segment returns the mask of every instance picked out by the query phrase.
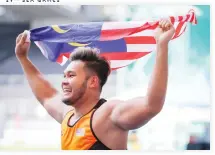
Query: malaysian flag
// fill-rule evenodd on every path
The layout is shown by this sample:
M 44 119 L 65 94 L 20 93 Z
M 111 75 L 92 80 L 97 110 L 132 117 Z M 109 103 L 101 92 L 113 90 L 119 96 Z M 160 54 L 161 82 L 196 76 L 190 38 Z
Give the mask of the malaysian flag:
M 137 22 L 99 22 L 83 23 L 63 25 L 60 26 L 58 25 L 47 26 L 30 30 L 30 40 L 34 42 L 39 48 L 45 57 L 49 60 L 64 65 L 68 59 L 70 54 L 75 48 L 84 46 L 97 48 L 100 50 L 100 54 L 106 57 L 110 61 L 110 65 L 113 70 L 116 69 L 127 66 L 138 59 L 156 50 L 156 42 L 154 38 L 154 31 L 158 25 L 159 20 L 155 21 Z M 192 9 L 189 13 L 184 16 L 179 16 L 175 17 L 171 16 L 169 18 L 176 30 L 174 35 L 172 39 L 175 39 L 179 37 L 184 33 L 186 29 L 187 23 L 197 24 L 196 16 Z

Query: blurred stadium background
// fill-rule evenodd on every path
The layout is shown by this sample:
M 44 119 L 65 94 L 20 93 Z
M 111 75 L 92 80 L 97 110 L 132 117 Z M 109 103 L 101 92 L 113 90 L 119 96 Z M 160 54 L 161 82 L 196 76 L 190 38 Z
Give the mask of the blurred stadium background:
M 199 23 L 195 26 L 188 26 L 185 34 L 170 44 L 170 63 L 169 84 L 165 107 L 162 112 L 158 115 L 150 122 L 142 128 L 130 132 L 128 147 L 131 150 L 164 150 L 209 149 L 210 141 L 210 81 L 209 77 L 210 37 L 210 6 L 203 5 L 199 6 L 149 5 L 118 5 L 100 6 L 78 5 L 65 6 L 0 6 L 0 79 L 0 150 L 27 150 L 31 149 L 50 150 L 60 150 L 60 125 L 51 118 L 37 101 L 33 95 L 24 76 L 20 66 L 14 55 L 15 40 L 16 36 L 24 30 L 54 24 L 62 24 L 78 22 L 111 21 L 120 21 L 141 20 L 154 19 L 177 14 L 186 14 L 191 8 L 195 10 L 197 17 Z M 115 98 L 127 99 L 139 95 L 144 95 L 146 90 L 154 62 L 154 52 L 152 54 L 139 60 L 127 67 L 119 70 L 112 73 L 104 89 L 102 96 L 108 99 Z M 60 90 L 60 84 L 64 67 L 48 61 L 33 43 L 30 52 L 30 57 L 33 62 L 53 85 Z

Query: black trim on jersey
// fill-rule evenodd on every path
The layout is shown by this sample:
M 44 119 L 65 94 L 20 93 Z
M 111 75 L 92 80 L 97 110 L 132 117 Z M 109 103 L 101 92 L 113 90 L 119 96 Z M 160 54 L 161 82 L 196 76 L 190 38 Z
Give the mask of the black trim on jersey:
M 63 119 L 64 120 L 68 114 L 70 112 L 75 110 L 73 109 L 70 110 L 64 114 Z
M 87 150 L 112 150 L 108 148 L 104 145 L 104 144 L 99 141 L 97 141 Z
M 88 114 L 94 109 L 96 109 L 101 106 L 105 101 L 106 103 L 106 100 L 104 99 L 100 99 L 96 105 L 87 113 L 82 116 L 77 120 L 72 124 L 74 125 L 69 125 L 70 120 L 73 115 L 74 117 L 74 113 L 71 115 L 67 121 L 67 126 L 70 127 L 74 127 L 78 121 Z M 70 111 L 71 111 L 71 110 L 70 109 Z
M 96 138 L 97 142 L 95 142 L 91 148 L 88 150 L 112 150 L 109 148 L 100 141 L 96 135 L 92 127 L 92 122 L 93 116 L 96 110 L 105 102 L 107 101 L 105 99 L 101 99 L 99 103 L 97 104 L 95 108 L 97 109 L 94 111 L 93 112 L 90 119 L 90 128 L 94 137 Z

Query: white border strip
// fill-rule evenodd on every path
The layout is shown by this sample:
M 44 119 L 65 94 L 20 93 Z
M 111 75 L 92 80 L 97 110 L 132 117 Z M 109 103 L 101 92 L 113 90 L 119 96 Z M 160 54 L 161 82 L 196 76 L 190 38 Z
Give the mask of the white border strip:
M 111 0 L 105 1 L 91 0 L 90 2 L 86 0 L 80 0 L 78 1 L 73 1 L 72 4 L 83 4 L 87 5 L 88 4 L 120 4 L 127 4 L 125 3 L 134 4 L 147 3 L 150 1 L 146 0 L 134 0 L 130 1 L 126 0 Z M 70 151 L 67 152 L 63 151 L 58 151 L 54 152 L 52 151 L 50 152 L 52 155 L 65 154 L 70 154 L 74 153 L 77 154 L 85 154 L 83 153 L 92 154 L 110 153 L 117 154 L 138 154 L 143 154 L 143 152 L 125 151 L 113 151 L 109 152 L 105 151 L 80 151 L 76 152 Z M 60 5 L 67 4 L 71 4 L 71 0 L 60 0 L 60 3 L 22 3 L 21 0 L 11 3 L 7 3 L 6 0 L 0 0 L 0 5 L 28 5 L 32 4 L 37 5 L 46 5 L 48 4 L 53 5 L 62 4 Z M 186 151 L 180 152 L 171 152 L 161 151 L 163 152 L 158 152 L 156 153 L 150 152 L 151 155 L 156 155 L 177 154 L 192 155 L 192 154 L 196 155 L 200 155 L 205 154 L 203 155 L 210 154 L 215 154 L 211 151 L 203 151 L 205 152 L 199 151 L 194 151 L 184 152 Z M 213 82 L 215 77 L 214 72 L 215 61 L 213 45 L 214 39 L 213 40 L 211 39 L 211 59 L 210 57 L 211 63 L 211 68 L 210 66 L 211 74 L 211 83 L 214 87 L 214 82 Z M 181 0 L 176 2 L 179 4 L 179 3 L 188 4 L 210 4 L 212 0 L 197 0 L 199 1 L 193 0 L 188 0 L 190 1 L 185 0 Z M 213 4 L 211 7 L 211 38 L 214 37 L 214 30 L 213 30 L 215 26 L 214 21 L 215 21 L 213 17 L 215 13 L 215 8 Z M 215 144 L 214 143 L 214 139 L 215 135 L 213 133 L 215 128 L 214 127 L 215 123 L 211 120 L 212 125 L 211 126 L 211 149 L 214 149 Z M 2 151 L 1 153 L 5 155 L 8 154 L 13 154 L 11 155 L 18 154 L 22 155 L 25 154 L 38 154 L 38 152 L 32 152 L 34 151 L 28 152 L 4 152 Z M 173 4 L 173 1 L 165 0 L 160 1 L 158 0 L 151 0 L 150 3 L 163 4 Z M 211 97 L 212 97 L 211 101 L 214 102 L 214 92 L 211 86 Z M 211 114 L 211 119 L 214 115 L 213 113 L 214 111 L 214 104 L 211 104 L 213 107 Z M 47 151 L 44 151 L 39 153 L 43 155 L 47 155 Z M 150 153 L 144 152 L 144 154 L 148 154 Z

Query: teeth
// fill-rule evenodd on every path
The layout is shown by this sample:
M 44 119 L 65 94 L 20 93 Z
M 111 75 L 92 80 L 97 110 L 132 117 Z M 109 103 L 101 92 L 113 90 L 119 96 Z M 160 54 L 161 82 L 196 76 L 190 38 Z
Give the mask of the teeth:
M 72 92 L 69 90 L 63 90 L 66 92 Z

